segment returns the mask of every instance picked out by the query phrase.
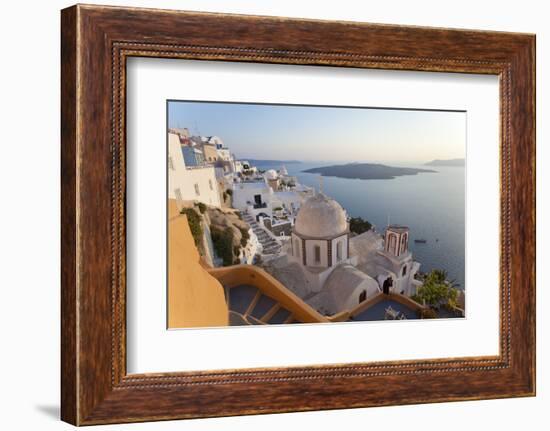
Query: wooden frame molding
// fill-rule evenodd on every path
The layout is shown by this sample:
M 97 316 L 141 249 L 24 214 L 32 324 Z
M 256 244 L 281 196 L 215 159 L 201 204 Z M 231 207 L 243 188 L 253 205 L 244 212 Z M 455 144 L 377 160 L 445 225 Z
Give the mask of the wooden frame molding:
M 62 234 L 61 419 L 77 425 L 374 406 L 535 395 L 535 35 L 261 17 L 78 5 L 62 11 L 61 42 L 62 117 L 61 150 Z M 498 356 L 256 369 L 127 375 L 125 343 L 125 247 L 126 59 L 131 56 L 409 70 L 491 74 L 500 76 L 501 136 L 500 352 Z

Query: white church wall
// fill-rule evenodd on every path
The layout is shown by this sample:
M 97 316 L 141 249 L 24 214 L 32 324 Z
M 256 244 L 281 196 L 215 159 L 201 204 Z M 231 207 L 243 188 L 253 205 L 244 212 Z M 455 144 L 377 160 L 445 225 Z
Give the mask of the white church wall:
M 331 260 L 332 265 L 334 266 L 344 261 L 348 258 L 348 235 L 342 235 L 342 236 L 335 238 L 331 240 L 332 253 Z M 338 246 L 339 242 L 341 245 L 341 256 L 338 260 Z
M 326 281 L 334 269 L 334 267 L 329 267 L 323 271 L 317 272 L 311 272 L 306 269 L 303 273 L 306 279 L 306 289 L 308 293 L 318 293 L 323 287 Z
M 302 263 L 302 242 L 300 238 L 292 232 L 291 239 L 292 237 L 291 246 L 291 254 L 294 260 L 299 263 Z
M 380 293 L 380 290 L 377 282 L 373 279 L 368 279 L 359 284 L 353 292 L 347 299 L 344 307 L 342 308 L 348 310 L 353 308 L 357 306 L 360 302 L 360 297 L 363 292 L 366 292 L 366 296 L 365 300 L 369 299 Z
M 312 240 L 308 239 L 306 242 L 306 265 L 310 267 L 316 267 L 314 268 L 324 267 L 328 267 L 328 244 L 326 240 Z M 319 259 L 317 262 L 315 252 L 316 247 L 319 247 Z

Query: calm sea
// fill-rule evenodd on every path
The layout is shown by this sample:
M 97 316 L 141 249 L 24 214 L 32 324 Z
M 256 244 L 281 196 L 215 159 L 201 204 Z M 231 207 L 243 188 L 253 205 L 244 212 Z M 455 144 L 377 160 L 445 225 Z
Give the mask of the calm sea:
M 323 191 L 341 204 L 351 216 L 360 216 L 373 224 L 380 233 L 384 231 L 389 217 L 390 223 L 406 225 L 410 228 L 410 248 L 414 255 L 415 260 L 421 263 L 421 271 L 425 272 L 435 269 L 444 269 L 463 289 L 465 276 L 465 167 L 438 167 L 403 165 L 408 167 L 434 169 L 438 173 L 420 173 L 416 175 L 403 176 L 388 180 L 366 180 L 323 177 Z M 336 164 L 337 163 L 294 163 L 285 165 L 290 175 L 295 175 L 300 183 L 319 189 L 319 175 L 301 172 L 310 168 Z M 262 169 L 280 169 L 280 165 L 257 165 Z M 413 239 L 426 239 L 426 244 L 415 243 Z M 395 163 L 390 166 L 401 166 Z

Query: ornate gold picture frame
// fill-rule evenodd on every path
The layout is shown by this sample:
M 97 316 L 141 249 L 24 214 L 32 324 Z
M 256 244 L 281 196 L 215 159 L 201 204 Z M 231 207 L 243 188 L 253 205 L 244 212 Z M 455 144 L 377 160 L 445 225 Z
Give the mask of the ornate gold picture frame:
M 534 35 L 263 17 L 78 5 L 62 11 L 61 41 L 62 173 L 62 248 L 62 387 L 61 414 L 64 421 L 78 425 L 330 409 L 535 395 L 535 39 Z M 497 356 L 314 365 L 310 366 L 132 374 L 126 372 L 126 107 L 127 59 L 141 57 L 377 69 L 488 74 L 500 77 L 500 219 L 494 222 L 500 225 L 500 350 Z

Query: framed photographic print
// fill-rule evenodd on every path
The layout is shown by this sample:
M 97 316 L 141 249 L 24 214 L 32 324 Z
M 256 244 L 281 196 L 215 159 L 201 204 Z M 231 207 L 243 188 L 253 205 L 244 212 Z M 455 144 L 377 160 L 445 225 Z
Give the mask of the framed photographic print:
M 168 105 L 168 306 L 168 328 L 343 322 L 465 317 L 464 250 L 466 112 L 376 108 L 261 104 L 169 100 Z M 197 293 L 186 280 L 190 266 L 180 264 L 197 251 L 216 288 L 205 282 L 197 283 Z M 177 214 L 184 215 L 190 232 L 178 232 Z M 358 163 L 367 156 L 371 160 L 393 160 L 399 167 L 376 163 Z M 217 131 L 219 136 L 202 136 L 200 130 Z M 185 235 L 188 244 L 178 245 Z M 429 269 L 422 273 L 420 261 Z M 425 162 L 436 155 L 443 158 Z M 204 293 L 205 299 L 193 299 Z
M 62 10 L 62 419 L 77 425 L 389 405 L 535 395 L 535 36 L 520 34 L 80 5 Z

